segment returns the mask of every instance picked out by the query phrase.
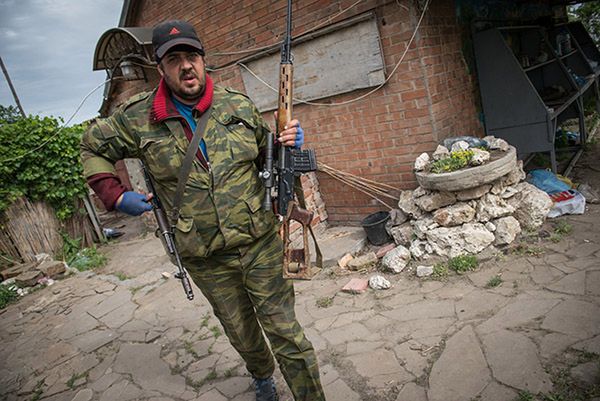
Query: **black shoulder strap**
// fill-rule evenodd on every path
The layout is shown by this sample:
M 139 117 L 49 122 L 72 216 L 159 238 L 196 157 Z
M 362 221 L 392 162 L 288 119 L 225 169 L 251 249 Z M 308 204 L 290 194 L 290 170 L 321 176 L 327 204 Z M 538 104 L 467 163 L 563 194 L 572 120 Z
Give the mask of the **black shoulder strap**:
M 179 172 L 176 190 L 173 202 L 173 207 L 171 213 L 171 227 L 175 226 L 179 218 L 181 205 L 183 198 L 185 188 L 191 169 L 192 164 L 197 152 L 211 113 L 212 108 L 210 106 L 202 115 L 196 127 L 192 140 L 191 140 L 186 152 L 185 157 Z

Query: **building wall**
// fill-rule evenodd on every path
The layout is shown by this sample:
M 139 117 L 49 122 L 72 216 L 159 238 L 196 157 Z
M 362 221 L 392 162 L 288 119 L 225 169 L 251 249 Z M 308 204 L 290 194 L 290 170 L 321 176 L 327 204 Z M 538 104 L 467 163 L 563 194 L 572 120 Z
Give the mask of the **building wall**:
M 483 131 L 477 116 L 474 77 L 469 74 L 462 56 L 460 30 L 456 19 L 454 0 L 432 0 L 418 33 L 404 60 L 392 76 L 392 70 L 402 55 L 421 15 L 422 0 L 366 0 L 354 5 L 355 0 L 304 0 L 293 2 L 293 36 L 298 35 L 316 26 L 322 27 L 368 11 L 376 13 L 387 76 L 391 77 L 384 87 L 361 100 L 349 102 L 370 90 L 359 90 L 319 101 L 333 103 L 350 102 L 344 105 L 328 106 L 296 105 L 293 115 L 300 120 L 306 132 L 306 146 L 315 148 L 320 162 L 339 170 L 393 186 L 399 190 L 414 188 L 416 184 L 412 169 L 415 158 L 422 152 L 434 150 L 441 138 L 458 135 L 481 135 Z M 220 52 L 234 52 L 279 43 L 283 38 L 287 2 L 280 0 L 215 0 L 202 2 L 146 0 L 130 18 L 134 26 L 151 26 L 166 19 L 185 19 L 194 24 L 208 52 L 206 59 L 208 67 L 223 66 L 238 59 L 244 55 L 215 55 Z M 317 178 L 330 222 L 336 224 L 356 223 L 373 211 L 388 209 L 375 200 L 320 171 Z M 244 91 L 240 67 L 233 66 L 210 73 L 217 83 Z M 267 113 L 266 119 L 272 120 L 272 113 Z M 339 65 L 341 75 L 345 66 Z M 315 180 L 305 180 L 305 185 Z

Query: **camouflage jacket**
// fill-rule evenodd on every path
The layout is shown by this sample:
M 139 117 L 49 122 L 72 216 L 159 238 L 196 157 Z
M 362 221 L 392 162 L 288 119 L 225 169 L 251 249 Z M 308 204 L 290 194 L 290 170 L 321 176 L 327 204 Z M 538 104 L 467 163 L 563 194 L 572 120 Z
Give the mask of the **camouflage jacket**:
M 264 147 L 266 134 L 270 130 L 251 100 L 241 93 L 215 86 L 211 112 L 204 135 L 210 163 L 206 168 L 197 157 L 193 164 L 184 194 L 181 209 L 181 216 L 177 222 L 175 236 L 178 249 L 183 259 L 195 257 L 206 257 L 215 252 L 226 250 L 249 244 L 272 229 L 277 221 L 272 211 L 265 212 L 261 208 L 264 192 L 256 163 L 260 148 Z M 171 209 L 176 188 L 178 172 L 182 164 L 189 141 L 186 137 L 183 124 L 187 124 L 179 114 L 173 114 L 158 122 L 150 118 L 156 91 L 135 96 L 122 106 L 109 118 L 96 120 L 82 137 L 81 154 L 85 177 L 101 173 L 114 173 L 114 162 L 124 158 L 138 158 L 143 161 L 154 181 L 157 194 L 167 211 Z

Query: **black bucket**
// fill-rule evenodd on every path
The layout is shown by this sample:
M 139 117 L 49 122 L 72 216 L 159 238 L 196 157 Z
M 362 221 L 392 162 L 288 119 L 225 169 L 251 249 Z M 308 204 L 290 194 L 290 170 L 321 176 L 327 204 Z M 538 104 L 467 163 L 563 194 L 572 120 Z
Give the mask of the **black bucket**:
M 389 212 L 385 211 L 381 211 L 375 213 L 368 216 L 362 220 L 361 224 L 367 235 L 368 241 L 374 245 L 382 245 L 390 241 L 390 238 L 385 228 L 385 224 L 390 218 Z

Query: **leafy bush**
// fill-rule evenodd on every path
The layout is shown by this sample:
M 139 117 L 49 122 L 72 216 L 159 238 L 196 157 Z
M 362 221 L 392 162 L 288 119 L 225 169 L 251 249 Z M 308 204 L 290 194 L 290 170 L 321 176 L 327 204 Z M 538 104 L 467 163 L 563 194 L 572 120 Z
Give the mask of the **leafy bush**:
M 59 128 L 60 120 L 50 117 L 29 116 L 25 118 L 16 115 L 11 108 L 0 106 L 0 183 L 0 212 L 6 210 L 15 199 L 25 196 L 31 201 L 44 201 L 53 206 L 59 219 L 63 220 L 71 216 L 75 211 L 75 199 L 84 197 L 86 190 L 79 155 L 79 143 L 85 127 L 81 125 Z
M 442 173 L 455 171 L 467 166 L 471 160 L 473 156 L 474 152 L 469 149 L 462 151 L 456 151 L 451 153 L 450 157 L 449 157 L 432 162 L 430 168 L 430 172 L 438 174 L 438 173 Z

